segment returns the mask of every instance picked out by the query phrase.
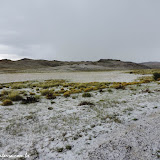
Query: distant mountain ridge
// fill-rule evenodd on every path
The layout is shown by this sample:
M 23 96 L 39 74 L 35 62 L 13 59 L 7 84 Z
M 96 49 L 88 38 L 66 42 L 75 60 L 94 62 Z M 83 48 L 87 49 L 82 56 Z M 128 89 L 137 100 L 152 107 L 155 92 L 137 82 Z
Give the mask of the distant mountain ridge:
M 156 69 L 160 69 L 160 62 L 144 62 L 139 64 L 144 65 L 151 68 Z
M 37 60 L 25 58 L 20 60 L 14 61 L 6 59 L 0 60 L 0 70 L 10 70 L 8 69 L 15 70 L 13 69 L 18 70 L 32 69 L 49 68 L 49 67 L 54 70 L 54 69 L 58 70 L 59 69 L 64 70 L 81 71 L 85 70 L 83 71 L 89 70 L 87 71 L 94 70 L 120 70 L 139 69 L 150 69 L 151 67 L 145 65 L 132 62 L 127 62 L 119 60 L 113 59 L 101 59 L 97 61 L 67 61 L 47 60 L 43 60 L 41 59 Z

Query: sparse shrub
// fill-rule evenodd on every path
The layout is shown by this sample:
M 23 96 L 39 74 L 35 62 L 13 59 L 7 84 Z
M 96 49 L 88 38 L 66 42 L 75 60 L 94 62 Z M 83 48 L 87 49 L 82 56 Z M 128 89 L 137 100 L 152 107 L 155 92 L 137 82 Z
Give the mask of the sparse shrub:
M 85 84 L 78 84 L 76 87 L 76 88 L 81 89 L 82 88 L 86 88 L 88 86 Z
M 11 84 L 11 88 L 14 89 L 20 89 L 28 87 L 24 84 L 16 83 L 15 83 L 12 85 Z
M 84 93 L 83 92 L 82 97 L 91 97 L 91 94 L 89 93 Z
M 34 116 L 33 115 L 29 115 L 24 117 L 27 121 L 28 120 L 34 119 Z
M 7 95 L 11 92 L 7 90 L 2 90 L 1 93 L 2 97 L 3 95 Z
M 120 84 L 114 84 L 110 87 L 112 88 L 119 89 L 125 89 L 124 85 Z
M 68 87 L 68 84 L 64 83 L 63 86 L 64 87 Z
M 63 147 L 55 149 L 58 151 L 56 152 L 63 152 L 64 148 Z
M 51 100 L 51 104 L 54 104 L 56 102 L 52 101 Z
M 43 90 L 41 90 L 41 95 L 45 96 L 49 94 L 53 94 L 53 90 L 45 89 Z
M 6 106 L 13 105 L 12 101 L 9 99 L 5 99 L 2 104 L 4 106 Z
M 21 90 L 20 92 L 19 90 L 19 94 L 25 94 L 27 92 L 25 90 Z
M 122 121 L 118 118 L 116 117 L 112 120 L 116 123 L 122 123 Z
M 46 99 L 56 99 L 56 97 L 53 93 L 49 93 L 46 95 Z
M 23 96 L 27 96 L 29 94 L 25 93 L 24 92 Z
M 13 101 L 19 101 L 23 99 L 23 97 L 18 93 L 20 92 L 12 91 L 13 92 L 9 93 L 8 98 L 9 99 Z
M 52 107 L 48 107 L 48 110 L 53 110 L 53 108 Z
M 72 148 L 72 146 L 70 145 L 66 145 L 66 149 L 69 150 L 73 149 Z
M 34 98 L 38 100 L 37 101 L 42 97 L 39 95 L 35 95 Z
M 37 100 L 36 98 L 31 96 L 32 97 L 27 97 L 26 99 L 22 99 L 22 104 L 25 104 L 38 102 L 38 98 Z
M 153 79 L 157 81 L 160 77 L 160 73 L 155 72 L 157 73 L 153 73 Z
M 108 91 L 109 93 L 114 92 L 110 89 L 108 89 Z
M 104 91 L 101 89 L 98 91 L 101 93 Z
M 93 90 L 93 88 L 92 87 L 84 89 L 84 92 L 89 92 Z
M 63 96 L 67 98 L 68 97 L 70 97 L 70 92 L 68 91 L 64 93 Z
M 109 119 L 111 122 L 119 123 L 123 123 L 122 122 L 117 116 L 118 115 L 105 115 L 107 116 L 100 118 L 103 120 Z
M 30 92 L 30 95 L 35 95 L 35 93 L 34 92 Z
M 83 101 L 81 102 L 80 102 L 79 106 L 86 105 L 88 105 L 93 106 L 94 104 L 94 103 L 87 101 Z
M 91 128 L 94 128 L 95 126 L 95 124 L 93 124 L 92 123 Z
M 132 120 L 136 121 L 139 119 L 135 118 Z
M 78 97 L 76 96 L 72 96 L 72 99 L 76 99 Z
M 152 93 L 149 88 L 144 89 L 146 90 L 142 90 L 143 93 Z

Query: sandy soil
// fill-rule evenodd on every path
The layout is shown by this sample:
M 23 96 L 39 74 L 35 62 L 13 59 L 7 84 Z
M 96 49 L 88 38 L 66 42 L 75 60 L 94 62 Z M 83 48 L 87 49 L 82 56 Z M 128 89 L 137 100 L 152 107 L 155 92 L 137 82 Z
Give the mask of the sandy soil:
M 20 73 L 4 74 L 0 74 L 0 83 L 4 83 L 21 81 L 34 80 L 39 80 L 56 79 L 64 79 L 69 81 L 78 82 L 116 82 L 129 82 L 133 81 L 139 77 L 143 76 L 141 75 L 137 75 L 124 73 L 121 71 L 112 71 L 108 72 L 61 72 L 43 73 Z
M 12 106 L 0 106 L 0 154 L 13 155 L 24 155 L 27 153 L 31 157 L 26 159 L 49 160 L 79 160 L 83 159 L 90 160 L 98 159 L 105 160 L 158 160 L 160 149 L 160 99 L 159 84 L 155 83 L 151 83 L 138 86 L 128 86 L 125 90 L 121 90 L 112 89 L 112 92 L 107 89 L 102 92 L 95 91 L 91 92 L 92 97 L 88 98 L 83 98 L 81 94 L 75 94 L 76 98 L 68 97 L 69 98 L 60 97 L 56 98 L 53 103 L 49 100 L 42 98 L 40 102 L 32 104 L 26 105 L 19 104 L 18 102 Z M 79 102 L 86 100 L 95 104 L 92 106 L 87 105 L 79 106 Z M 50 106 L 53 109 L 49 109 Z

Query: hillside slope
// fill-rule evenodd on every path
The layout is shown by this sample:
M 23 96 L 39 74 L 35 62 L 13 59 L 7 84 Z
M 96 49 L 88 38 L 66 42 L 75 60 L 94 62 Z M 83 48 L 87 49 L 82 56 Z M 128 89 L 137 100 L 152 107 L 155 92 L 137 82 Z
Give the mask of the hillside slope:
M 155 69 L 160 69 L 160 62 L 143 62 L 145 63 L 140 63 L 141 65 L 145 65 L 145 66 Z
M 108 59 L 101 59 L 98 61 L 82 61 L 76 62 L 72 61 L 72 62 L 63 61 L 59 61 L 53 60 L 54 61 L 42 60 L 36 60 L 24 58 L 20 60 L 14 61 L 6 59 L 0 60 L 0 70 L 25 70 L 29 69 L 33 70 L 38 69 L 47 70 L 45 69 L 54 70 L 60 70 L 79 71 L 84 71 L 103 70 L 119 70 L 138 69 L 149 69 L 150 67 L 144 65 L 131 62 L 126 62 L 118 60 Z

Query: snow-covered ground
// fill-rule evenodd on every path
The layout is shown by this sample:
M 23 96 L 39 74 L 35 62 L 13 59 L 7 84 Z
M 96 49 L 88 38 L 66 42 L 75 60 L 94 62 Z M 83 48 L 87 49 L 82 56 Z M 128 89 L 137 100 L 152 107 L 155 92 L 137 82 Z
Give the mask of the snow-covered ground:
M 78 160 L 87 159 L 96 160 L 94 159 L 109 160 L 155 160 L 159 158 L 160 146 L 160 95 L 159 84 L 153 83 L 131 86 L 127 86 L 125 90 L 117 89 L 104 89 L 104 92 L 95 91 L 91 92 L 92 97 L 88 98 L 83 98 L 81 93 L 65 98 L 61 96 L 53 100 L 47 100 L 42 98 L 39 102 L 26 105 L 17 103 L 11 106 L 0 106 L 0 155 L 24 155 L 27 153 L 30 157 L 26 159 L 53 160 Z M 88 101 L 93 103 L 95 105 L 90 105 L 78 106 L 81 101 Z

